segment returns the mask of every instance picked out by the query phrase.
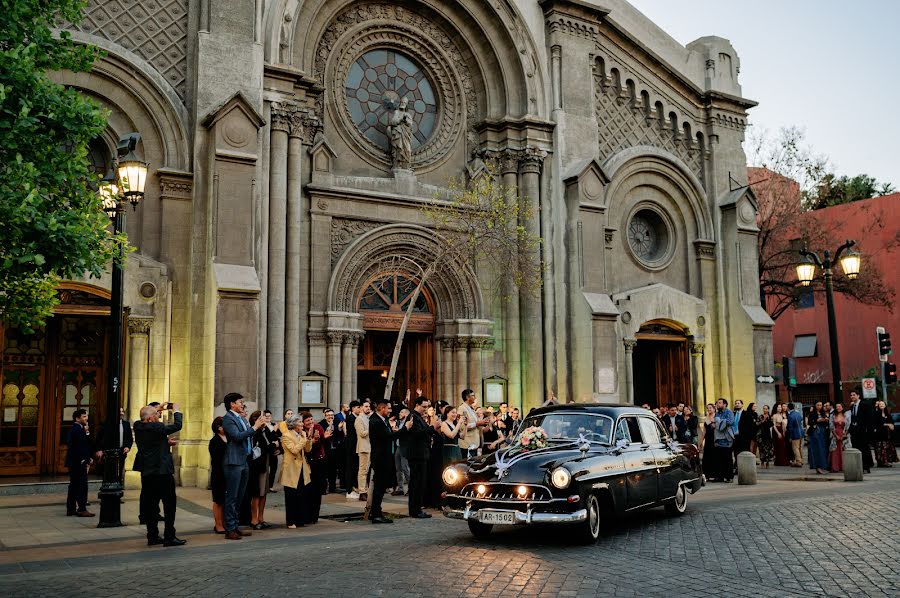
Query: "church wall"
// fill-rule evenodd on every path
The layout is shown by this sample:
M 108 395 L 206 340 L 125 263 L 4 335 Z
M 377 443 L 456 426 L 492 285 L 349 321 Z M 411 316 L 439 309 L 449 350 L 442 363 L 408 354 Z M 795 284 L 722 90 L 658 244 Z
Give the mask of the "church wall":
M 94 0 L 79 36 L 111 50 L 108 63 L 73 82 L 112 107 L 109 144 L 119 133 L 140 130 L 151 173 L 146 201 L 130 219 L 129 233 L 141 256 L 165 266 L 147 343 L 147 362 L 146 399 L 159 394 L 186 405 L 186 425 L 178 451 L 181 483 L 204 485 L 209 471 L 203 441 L 225 391 L 242 391 L 251 407 L 298 407 L 299 377 L 312 370 L 329 376 L 329 405 L 336 407 L 354 396 L 355 362 L 364 333 L 348 278 L 352 264 L 384 238 L 406 243 L 429 225 L 419 207 L 436 197 L 448 197 L 447 180 L 471 177 L 486 163 L 496 164 L 498 180 L 516 187 L 535 215 L 525 226 L 543 238 L 544 286 L 533 298 L 513 290 L 510 300 L 500 300 L 489 264 L 438 277 L 430 288 L 437 299 L 435 375 L 441 398 L 458 400 L 460 382 L 480 389 L 480 379 L 495 375 L 506 378 L 509 401 L 528 410 L 552 392 L 565 400 L 629 401 L 633 339 L 643 321 L 670 318 L 684 330 L 705 402 L 715 395 L 746 398 L 767 392 L 753 381 L 771 362 L 768 324 L 755 296 L 755 230 L 742 220 L 753 197 L 725 198 L 744 182 L 746 161 L 741 146 L 749 102 L 740 98 L 737 54 L 726 40 L 709 37 L 682 47 L 622 0 L 611 0 L 602 7 L 562 0 L 375 2 L 333 0 L 167 3 L 166 55 L 101 25 L 103 10 L 137 11 L 139 3 L 122 0 Z M 440 123 L 408 165 L 397 169 L 389 149 L 366 142 L 347 114 L 344 79 L 359 55 L 374 47 L 391 48 L 415 60 L 433 86 Z M 671 249 L 652 266 L 639 263 L 627 233 L 637 205 L 656 209 L 671 235 Z M 140 67 L 149 108 L 123 90 L 133 83 L 122 64 Z M 142 325 L 135 324 L 135 346 L 143 347 Z M 131 290 L 135 309 L 142 300 Z

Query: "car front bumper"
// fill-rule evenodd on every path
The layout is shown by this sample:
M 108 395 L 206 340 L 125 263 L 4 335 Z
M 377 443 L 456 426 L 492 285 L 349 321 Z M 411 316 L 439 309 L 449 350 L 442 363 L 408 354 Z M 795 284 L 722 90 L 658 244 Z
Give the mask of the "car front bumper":
M 586 509 L 579 509 L 575 511 L 566 513 L 544 512 L 536 512 L 532 510 L 522 511 L 506 509 L 489 508 L 485 510 L 509 512 L 514 514 L 516 525 L 539 524 L 568 524 L 584 522 L 588 517 Z M 448 507 L 444 507 L 443 512 L 445 516 L 449 518 L 470 521 L 479 521 L 478 514 L 479 510 L 468 507 L 464 509 L 455 509 Z

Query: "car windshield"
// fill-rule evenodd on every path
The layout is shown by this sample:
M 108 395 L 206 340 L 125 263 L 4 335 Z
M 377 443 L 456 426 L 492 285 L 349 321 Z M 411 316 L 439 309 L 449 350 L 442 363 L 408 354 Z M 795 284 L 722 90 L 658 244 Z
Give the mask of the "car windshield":
M 530 427 L 537 426 L 543 428 L 551 442 L 564 440 L 569 441 L 578 440 L 582 437 L 589 441 L 605 444 L 611 444 L 610 440 L 614 422 L 609 416 L 599 414 L 583 413 L 561 413 L 553 412 L 530 417 L 525 420 L 519 434 Z

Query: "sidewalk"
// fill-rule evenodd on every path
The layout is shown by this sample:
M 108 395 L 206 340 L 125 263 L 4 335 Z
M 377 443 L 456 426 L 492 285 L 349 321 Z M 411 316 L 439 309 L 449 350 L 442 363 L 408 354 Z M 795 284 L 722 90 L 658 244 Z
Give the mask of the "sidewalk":
M 146 529 L 138 523 L 139 490 L 126 491 L 121 517 L 124 527 L 98 529 L 97 518 L 66 517 L 65 512 L 65 494 L 47 494 L 0 496 L 0 574 L 40 569 L 42 561 L 56 561 L 93 555 L 129 553 L 146 549 Z M 344 494 L 331 494 L 323 497 L 320 523 L 295 530 L 285 529 L 284 494 L 280 491 L 269 495 L 265 519 L 276 526 L 272 529 L 256 532 L 241 542 L 307 535 L 318 535 L 368 530 L 374 526 L 348 525 L 349 521 L 360 521 L 366 504 L 358 500 L 349 501 Z M 189 540 L 189 547 L 224 543 L 223 536 L 214 534 L 210 492 L 204 489 L 179 487 L 176 523 L 178 537 Z M 383 503 L 385 513 L 395 517 L 405 516 L 407 512 L 406 497 L 386 496 Z M 90 511 L 99 514 L 99 503 L 92 491 Z

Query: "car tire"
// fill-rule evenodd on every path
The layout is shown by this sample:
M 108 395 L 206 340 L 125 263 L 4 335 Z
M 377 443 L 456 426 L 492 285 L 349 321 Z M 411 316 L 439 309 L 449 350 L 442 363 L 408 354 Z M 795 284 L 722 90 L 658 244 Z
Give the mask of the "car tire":
M 680 484 L 674 498 L 665 504 L 666 513 L 672 516 L 680 516 L 686 511 L 688 499 L 688 492 L 685 485 Z
M 591 544 L 598 541 L 600 534 L 600 525 L 601 513 L 599 500 L 595 494 L 588 494 L 586 501 L 587 519 L 578 525 L 576 533 L 578 541 L 583 544 Z
M 468 524 L 470 531 L 475 538 L 480 539 L 488 537 L 492 530 L 493 525 L 489 524 L 485 524 L 478 521 L 470 520 L 469 519 Z

